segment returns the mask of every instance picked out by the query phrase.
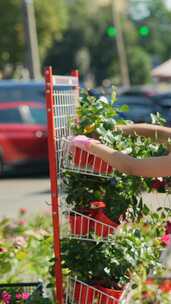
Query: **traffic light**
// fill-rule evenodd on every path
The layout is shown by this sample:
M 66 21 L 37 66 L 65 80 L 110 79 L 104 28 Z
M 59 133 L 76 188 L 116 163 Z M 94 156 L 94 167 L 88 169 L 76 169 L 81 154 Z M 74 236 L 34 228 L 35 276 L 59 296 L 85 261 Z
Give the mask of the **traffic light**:
M 139 34 L 140 36 L 145 38 L 149 36 L 150 32 L 150 30 L 148 26 L 144 25 L 143 25 L 139 27 Z
M 107 36 L 110 38 L 115 38 L 117 34 L 117 30 L 116 27 L 115 27 L 111 25 L 112 26 L 108 26 L 106 30 Z

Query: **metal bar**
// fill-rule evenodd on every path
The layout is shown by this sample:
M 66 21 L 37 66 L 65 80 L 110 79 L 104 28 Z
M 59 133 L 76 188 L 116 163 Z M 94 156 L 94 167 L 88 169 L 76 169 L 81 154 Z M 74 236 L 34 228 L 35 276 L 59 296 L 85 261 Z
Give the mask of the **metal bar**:
M 56 151 L 57 151 L 55 136 L 54 120 L 53 115 L 53 102 L 54 104 L 53 95 L 53 89 L 52 72 L 52 68 L 48 67 L 45 71 L 46 93 L 46 101 L 48 121 L 48 139 L 49 161 L 50 176 L 51 184 L 51 190 L 52 212 L 53 230 L 54 238 L 54 242 L 55 264 L 55 272 L 56 294 L 56 304 L 64 304 L 64 297 L 62 284 L 62 280 L 61 257 L 60 239 L 59 216 L 59 199 L 58 195 L 57 174 L 57 155 Z

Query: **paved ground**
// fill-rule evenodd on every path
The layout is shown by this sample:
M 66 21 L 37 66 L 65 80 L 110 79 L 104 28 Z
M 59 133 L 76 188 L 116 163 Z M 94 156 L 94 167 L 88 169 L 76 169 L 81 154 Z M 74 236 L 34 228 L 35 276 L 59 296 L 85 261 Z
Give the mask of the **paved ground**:
M 49 179 L 46 175 L 45 177 L 39 177 L 35 178 L 31 177 L 30 178 L 26 177 L 21 178 L 8 178 L 0 179 L 0 217 L 6 216 L 15 217 L 19 209 L 19 208 L 23 207 L 27 208 L 29 213 L 41 212 L 46 209 L 46 210 L 51 208 L 47 205 L 50 203 L 50 183 Z M 144 194 L 144 201 L 151 207 L 155 209 L 160 206 L 171 207 L 171 197 L 164 194 L 159 194 L 152 193 L 148 194 Z
M 50 185 L 49 178 L 47 177 L 28 178 L 24 177 L 25 178 L 12 178 L 0 179 L 0 217 L 6 216 L 15 217 L 18 211 L 21 207 L 27 208 L 29 213 L 40 212 L 48 208 L 49 209 L 48 203 L 50 202 Z

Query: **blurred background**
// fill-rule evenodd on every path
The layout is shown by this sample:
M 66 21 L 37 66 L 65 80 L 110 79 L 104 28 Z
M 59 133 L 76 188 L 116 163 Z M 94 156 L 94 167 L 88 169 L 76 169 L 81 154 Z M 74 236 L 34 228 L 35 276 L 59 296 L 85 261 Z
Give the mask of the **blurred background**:
M 45 66 L 51 65 L 55 74 L 69 74 L 71 70 L 78 69 L 80 74 L 80 87 L 91 89 L 96 96 L 105 95 L 110 100 L 112 85 L 116 87 L 118 98 L 117 105 L 128 104 L 129 108 L 128 113 L 121 113 L 123 117 L 138 123 L 145 122 L 151 122 L 151 113 L 159 112 L 164 118 L 164 124 L 171 127 L 171 0 L 47 0 L 0 0 L 0 7 L 1 14 L 0 23 L 0 176 L 4 178 L 8 172 L 14 171 L 18 174 L 27 171 L 34 179 L 35 193 L 47 193 L 47 201 L 49 197 L 48 162 L 47 135 L 47 123 L 45 105 L 44 81 L 43 76 Z M 3 184 L 3 189 L 18 189 L 12 196 L 18 202 L 23 196 L 19 193 L 21 180 L 1 179 L 0 188 Z M 9 202 L 9 192 L 5 190 L 1 192 L 1 202 Z M 29 189 L 27 198 L 34 200 Z M 37 195 L 36 202 L 43 199 Z M 35 179 L 37 173 L 42 175 Z

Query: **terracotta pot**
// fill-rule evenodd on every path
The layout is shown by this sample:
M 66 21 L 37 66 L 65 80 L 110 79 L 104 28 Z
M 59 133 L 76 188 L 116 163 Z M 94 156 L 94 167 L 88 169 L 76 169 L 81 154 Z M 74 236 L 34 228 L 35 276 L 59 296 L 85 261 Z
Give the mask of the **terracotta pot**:
M 97 173 L 107 173 L 105 174 L 109 173 L 109 174 L 113 172 L 113 170 L 112 166 L 111 166 L 106 162 L 95 156 L 91 154 L 88 157 L 88 165 L 90 165 L 91 166 L 93 171 L 95 171 Z
M 74 150 L 73 155 L 73 161 L 74 165 L 79 166 L 77 167 L 83 168 L 87 166 L 88 162 L 88 157 L 89 153 L 85 151 L 84 151 L 81 149 L 76 147 Z
M 84 235 L 88 234 L 91 228 L 91 220 L 88 219 L 82 216 L 76 215 L 69 215 L 69 221 L 72 234 L 80 235 Z
M 123 292 L 124 291 L 119 290 L 111 289 L 100 286 L 96 286 L 96 288 L 103 292 L 105 294 L 99 293 L 99 295 L 97 295 L 98 300 L 97 304 L 118 304 L 119 302 L 119 300 Z M 111 299 L 110 296 L 114 298 L 115 299 Z
M 82 284 L 78 282 L 76 282 L 74 292 L 74 297 L 75 303 L 80 304 L 93 304 L 94 299 L 95 297 L 95 293 L 93 288 L 89 286 Z

